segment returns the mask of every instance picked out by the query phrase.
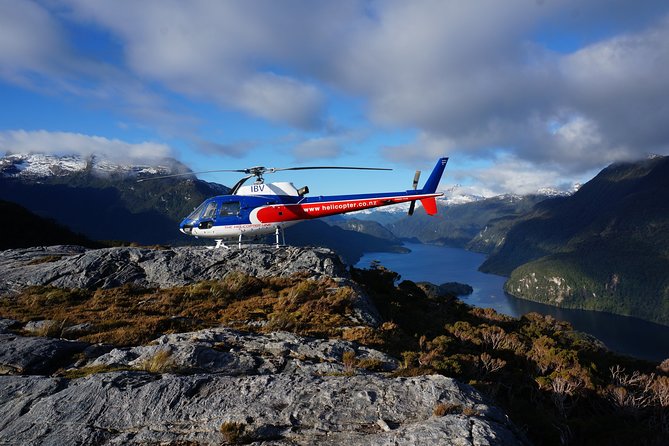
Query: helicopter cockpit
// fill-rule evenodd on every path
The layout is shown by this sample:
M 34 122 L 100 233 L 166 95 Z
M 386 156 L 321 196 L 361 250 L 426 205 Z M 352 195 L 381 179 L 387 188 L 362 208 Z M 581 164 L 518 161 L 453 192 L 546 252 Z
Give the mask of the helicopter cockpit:
M 240 219 L 242 206 L 240 200 L 232 197 L 220 197 L 209 199 L 201 204 L 181 222 L 180 228 L 183 233 L 188 234 L 192 234 L 192 228 L 196 227 L 200 229 L 208 229 L 217 224 L 235 224 Z

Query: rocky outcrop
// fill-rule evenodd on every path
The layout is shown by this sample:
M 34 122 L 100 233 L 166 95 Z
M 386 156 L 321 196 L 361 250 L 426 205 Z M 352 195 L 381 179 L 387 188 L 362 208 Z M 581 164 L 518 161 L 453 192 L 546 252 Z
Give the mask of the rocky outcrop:
M 52 372 L 72 358 L 73 355 L 82 351 L 87 347 L 86 343 L 39 337 L 24 337 L 11 334 L 0 334 L 0 375 L 11 374 L 33 374 L 37 373 L 44 374 Z
M 194 444 L 211 445 L 254 442 L 277 445 L 314 444 L 355 445 L 402 444 L 459 444 L 464 445 L 519 444 L 500 411 L 484 404 L 472 389 L 443 376 L 386 379 L 376 376 L 318 376 L 306 374 L 288 374 L 236 377 L 213 375 L 154 375 L 144 372 L 126 372 L 100 374 L 75 380 L 37 377 L 0 377 L 0 410 L 3 414 L 0 424 L 0 444 Z M 466 414 L 455 413 L 438 416 L 433 412 L 440 405 L 467 408 Z
M 144 287 L 156 287 L 161 288 L 185 285 L 204 280 L 220 279 L 229 271 L 240 271 L 257 277 L 284 276 L 300 273 L 316 278 L 323 276 L 348 278 L 345 266 L 333 251 L 322 248 L 274 247 L 266 245 L 256 245 L 243 249 L 209 249 L 205 247 L 178 247 L 166 249 L 123 247 L 90 250 L 82 247 L 62 245 L 0 251 L 0 293 L 15 292 L 32 285 L 45 285 L 67 288 L 85 288 L 89 289 L 110 288 L 128 284 Z
M 246 443 L 280 445 L 309 444 L 375 445 L 380 444 L 449 444 L 477 445 L 521 443 L 503 413 L 487 404 L 474 389 L 443 376 L 393 378 L 359 368 L 363 364 L 374 363 L 387 370 L 397 366 L 393 359 L 382 353 L 343 341 L 304 338 L 286 333 L 264 335 L 246 334 L 227 329 L 212 329 L 164 336 L 148 346 L 108 351 L 95 359 L 83 360 L 69 370 L 98 372 L 78 379 L 40 376 L 0 376 L 0 444 L 199 444 Z M 145 371 L 159 356 L 164 370 Z M 113 368 L 126 370 L 102 373 Z
M 397 361 L 384 353 L 345 341 L 334 339 L 328 340 L 313 338 L 307 338 L 284 332 L 274 332 L 265 335 L 241 332 L 225 328 L 215 328 L 195 332 L 164 335 L 149 345 L 127 348 L 115 349 L 81 366 L 84 371 L 88 368 L 108 367 L 141 368 L 160 367 L 164 370 L 193 373 L 214 373 L 234 376 L 296 372 L 305 372 L 317 374 L 340 374 L 352 371 L 357 364 L 370 364 L 376 370 L 393 371 L 397 366 Z M 343 364 L 342 359 L 346 351 L 350 356 L 349 364 Z M 156 364 L 156 358 L 160 358 L 161 364 Z
M 487 404 L 476 390 L 445 376 L 395 377 L 390 373 L 398 368 L 397 360 L 379 351 L 342 340 L 307 338 L 284 332 L 263 334 L 245 333 L 222 327 L 164 335 L 146 345 L 122 348 L 42 337 L 24 337 L 25 333 L 86 333 L 90 325 L 54 326 L 51 320 L 24 322 L 0 319 L 0 394 L 0 445 L 126 444 L 203 445 L 235 444 L 290 445 L 330 444 L 334 445 L 421 444 L 506 445 L 523 443 L 503 413 Z M 372 303 L 352 280 L 337 256 L 327 249 L 259 246 L 244 250 L 193 248 L 150 249 L 144 248 L 115 248 L 93 250 L 72 246 L 0 251 L 0 293 L 10 300 L 14 293 L 32 285 L 94 289 L 130 285 L 141 287 L 172 287 L 221 278 L 233 270 L 260 277 L 300 274 L 312 278 L 329 277 L 356 290 L 355 317 L 350 322 L 364 326 L 376 326 L 382 321 Z

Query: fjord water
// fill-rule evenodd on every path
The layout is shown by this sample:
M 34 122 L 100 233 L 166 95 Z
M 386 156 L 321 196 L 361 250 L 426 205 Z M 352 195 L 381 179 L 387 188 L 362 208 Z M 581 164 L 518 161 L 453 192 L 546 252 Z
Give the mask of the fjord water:
M 361 268 L 368 268 L 373 260 L 378 260 L 383 266 L 400 274 L 403 280 L 428 281 L 437 284 L 448 282 L 468 283 L 474 290 L 471 295 L 460 297 L 463 301 L 471 305 L 481 307 L 490 307 L 501 313 L 516 317 L 531 312 L 551 315 L 557 319 L 570 322 L 577 330 L 593 335 L 602 341 L 611 350 L 628 355 L 650 360 L 660 361 L 669 357 L 669 327 L 656 324 L 635 318 L 593 311 L 565 309 L 513 297 L 503 292 L 504 277 L 481 273 L 478 269 L 486 255 L 470 252 L 462 249 L 418 244 L 404 244 L 412 251 L 406 254 L 390 253 L 369 253 L 364 255 L 355 266 Z

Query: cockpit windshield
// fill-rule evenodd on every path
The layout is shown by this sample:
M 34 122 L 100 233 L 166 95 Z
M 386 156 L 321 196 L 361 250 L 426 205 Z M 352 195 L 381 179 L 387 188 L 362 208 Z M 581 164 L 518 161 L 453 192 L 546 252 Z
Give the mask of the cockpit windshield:
M 214 201 L 210 201 L 212 202 L 209 202 L 203 214 L 202 218 L 205 219 L 210 219 L 214 217 L 217 206 L 217 203 Z
M 195 209 L 192 213 L 188 215 L 187 220 L 197 220 L 202 211 L 205 206 L 206 202 L 203 202 L 202 204 Z

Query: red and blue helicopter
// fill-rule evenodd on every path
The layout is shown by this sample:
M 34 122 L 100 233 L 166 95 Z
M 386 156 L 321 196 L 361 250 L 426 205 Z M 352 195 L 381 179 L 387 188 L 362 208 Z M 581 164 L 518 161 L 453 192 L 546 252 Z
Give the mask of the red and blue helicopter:
M 241 245 L 243 236 L 249 238 L 275 233 L 277 246 L 279 246 L 279 232 L 301 221 L 378 207 L 410 202 L 409 215 L 413 214 L 416 201 L 420 201 L 422 206 L 429 215 L 434 215 L 438 212 L 435 198 L 444 195 L 436 191 L 448 160 L 446 157 L 439 159 L 422 189 L 417 189 L 420 171 L 416 171 L 413 183 L 413 189 L 398 192 L 306 197 L 309 190 L 307 186 L 297 189 L 291 182 L 277 182 L 266 184 L 262 175 L 289 170 L 332 169 L 376 170 L 392 170 L 383 168 L 326 166 L 278 168 L 269 168 L 258 166 L 246 169 L 193 172 L 188 174 L 219 172 L 239 172 L 247 174 L 232 189 L 230 194 L 208 198 L 180 223 L 179 231 L 188 235 L 216 240 L 216 247 L 225 247 L 224 240 L 236 240 Z M 244 186 L 245 181 L 255 176 L 255 184 Z M 169 175 L 154 178 L 165 178 L 179 175 Z

